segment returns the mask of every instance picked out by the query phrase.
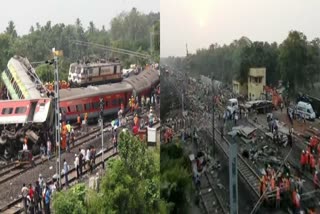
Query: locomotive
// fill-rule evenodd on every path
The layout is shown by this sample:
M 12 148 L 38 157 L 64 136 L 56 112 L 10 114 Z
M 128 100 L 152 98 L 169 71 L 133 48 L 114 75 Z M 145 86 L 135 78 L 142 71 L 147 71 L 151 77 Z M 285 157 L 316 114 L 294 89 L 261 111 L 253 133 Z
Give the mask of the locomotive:
M 158 72 L 152 69 L 147 69 L 138 74 L 125 79 L 121 82 L 87 87 L 62 89 L 59 90 L 60 98 L 60 113 L 66 116 L 66 120 L 70 121 L 74 121 L 78 115 L 84 116 L 87 112 L 89 120 L 95 120 L 99 115 L 100 111 L 99 102 L 102 97 L 104 102 L 103 116 L 111 115 L 117 112 L 122 104 L 127 107 L 130 96 L 146 97 L 149 96 L 159 83 L 160 79 Z M 36 99 L 0 100 L 0 153 L 13 153 L 21 148 L 21 137 L 28 136 L 30 144 L 30 149 L 37 152 L 41 143 L 45 143 L 48 137 L 48 132 L 53 132 L 52 127 L 54 115 L 53 104 L 53 99 L 40 96 Z
M 109 61 L 104 60 L 100 60 L 97 62 L 90 62 L 88 61 L 84 63 L 82 62 L 72 63 L 69 69 L 68 80 L 71 87 L 77 87 L 107 83 L 114 82 L 120 82 L 122 79 L 121 65 L 119 61 L 115 60 Z

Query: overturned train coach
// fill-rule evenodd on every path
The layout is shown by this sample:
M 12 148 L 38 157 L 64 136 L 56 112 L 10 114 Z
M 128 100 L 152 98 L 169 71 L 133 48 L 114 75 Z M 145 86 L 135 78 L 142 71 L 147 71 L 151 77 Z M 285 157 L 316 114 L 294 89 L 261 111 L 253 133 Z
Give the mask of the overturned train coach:
M 72 121 L 76 120 L 78 114 L 80 114 L 83 120 L 84 113 L 88 113 L 88 120 L 94 120 L 99 116 L 100 110 L 100 98 L 104 98 L 104 116 L 110 115 L 116 113 L 119 109 L 122 102 L 127 108 L 130 96 L 150 96 L 151 92 L 160 83 L 160 78 L 157 71 L 150 69 L 142 72 L 138 75 L 132 76 L 118 83 L 108 84 L 96 86 L 89 86 L 85 88 L 60 89 L 60 112 L 66 116 L 66 120 Z M 53 101 L 49 97 L 29 100 L 0 100 L 0 153 L 12 153 L 22 148 L 22 138 L 27 135 L 28 137 L 28 149 L 39 150 L 40 143 L 45 143 L 50 127 L 52 132 L 54 119 Z
M 52 102 L 50 98 L 40 98 L 42 99 L 22 100 L 0 100 L 0 134 L 1 132 L 0 141 L 0 153 L 10 155 L 22 148 L 23 137 L 28 136 L 28 143 L 29 149 L 33 148 L 33 145 L 36 145 L 36 151 L 40 147 L 35 143 L 46 140 L 42 138 L 41 132 L 47 131 L 51 125 L 53 121 L 52 106 Z

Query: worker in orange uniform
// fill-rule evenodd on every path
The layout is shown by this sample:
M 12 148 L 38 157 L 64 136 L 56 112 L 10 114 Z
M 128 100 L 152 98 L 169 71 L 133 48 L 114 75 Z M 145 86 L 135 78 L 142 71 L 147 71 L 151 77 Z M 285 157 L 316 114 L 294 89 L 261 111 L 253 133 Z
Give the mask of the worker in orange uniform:
M 134 121 L 135 126 L 138 126 L 139 119 L 137 114 L 135 114 Z
M 280 208 L 280 202 L 281 198 L 280 193 L 280 188 L 278 187 L 276 187 L 276 208 Z
M 314 136 L 310 138 L 310 140 L 309 144 L 311 148 L 310 148 L 312 152 L 314 152 L 316 147 L 317 141 L 316 136 L 315 138 Z
M 306 152 L 306 161 L 305 162 L 306 168 L 310 170 L 310 167 L 309 169 L 310 165 L 309 166 L 310 162 L 310 155 L 309 148 L 311 147 L 308 147 L 308 150 Z
M 300 161 L 302 171 L 304 171 L 305 170 L 306 160 L 307 157 L 305 151 L 303 150 L 301 154 Z
M 316 208 L 309 208 L 307 214 L 316 214 L 315 209 Z
M 314 174 L 313 179 L 313 181 L 315 189 L 319 189 L 319 181 L 318 174 L 317 170 Z
M 131 108 L 131 112 L 134 112 L 135 103 L 135 99 L 132 95 L 131 100 L 131 104 L 132 104 Z
M 132 100 L 133 99 L 129 98 L 129 106 L 131 112 L 132 104 Z
M 271 176 L 271 182 L 270 180 L 271 187 L 271 191 L 274 191 L 275 189 L 275 180 L 274 176 Z
M 263 175 L 260 181 L 260 198 L 262 196 L 266 189 L 266 183 L 265 176 Z
M 80 129 L 81 126 L 81 118 L 80 114 L 78 114 L 77 119 L 77 124 Z
M 315 168 L 316 162 L 314 157 L 311 153 L 310 156 L 310 171 L 312 175 L 315 170 Z

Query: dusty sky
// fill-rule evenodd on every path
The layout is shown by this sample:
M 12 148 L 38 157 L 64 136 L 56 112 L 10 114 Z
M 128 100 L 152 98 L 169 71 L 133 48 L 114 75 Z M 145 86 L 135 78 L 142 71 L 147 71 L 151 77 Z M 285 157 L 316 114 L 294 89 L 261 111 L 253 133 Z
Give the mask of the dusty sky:
M 51 21 L 52 25 L 57 23 L 74 24 L 77 18 L 79 17 L 84 27 L 87 28 L 90 21 L 93 21 L 96 26 L 100 28 L 103 24 L 108 30 L 111 19 L 123 11 L 130 11 L 134 6 L 141 12 L 148 13 L 152 11 L 155 12 L 159 12 L 160 8 L 160 0 L 50 0 L 6 0 L 1 2 L 0 23 L 0 32 L 3 32 L 6 28 L 10 20 L 13 20 L 16 26 L 17 31 L 19 35 L 28 33 L 31 26 L 38 22 L 42 25 L 45 25 L 47 21 Z
M 193 53 L 200 48 L 207 48 L 211 43 L 228 44 L 242 36 L 246 36 L 253 41 L 264 41 L 281 43 L 287 36 L 290 30 L 296 30 L 301 31 L 306 35 L 308 40 L 310 40 L 316 37 L 320 37 L 320 27 L 318 27 L 320 19 L 320 15 L 319 11 L 320 5 L 320 0 L 309 0 L 307 1 L 299 0 L 202 0 L 161 0 L 160 4 L 161 16 L 161 56 L 186 56 L 186 43 L 188 43 L 189 52 Z

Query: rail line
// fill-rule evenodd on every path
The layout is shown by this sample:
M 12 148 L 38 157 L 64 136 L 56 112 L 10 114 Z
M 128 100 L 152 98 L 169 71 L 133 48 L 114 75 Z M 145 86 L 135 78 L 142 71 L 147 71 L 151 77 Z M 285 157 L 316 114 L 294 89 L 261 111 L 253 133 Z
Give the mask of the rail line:
M 24 209 L 24 208 L 19 206 L 20 203 L 22 203 L 22 197 L 18 198 L 19 199 L 14 200 L 5 206 L 0 208 L 0 212 L 3 213 L 9 213 L 13 214 L 22 213 Z M 104 154 L 105 152 L 104 159 L 103 161 L 101 156 L 102 154 L 103 153 L 98 153 L 96 156 L 96 160 L 98 161 L 95 166 L 95 168 L 96 168 L 104 162 L 108 160 L 113 157 L 117 156 L 117 152 L 113 152 L 113 148 L 108 148 L 110 149 L 104 149 Z M 73 167 L 68 173 L 69 180 L 69 184 L 76 181 L 77 180 L 76 175 L 76 169 Z M 62 188 L 65 185 L 63 177 L 65 175 L 62 175 L 60 179 L 61 179 Z M 86 174 L 90 172 L 90 169 L 85 169 L 82 174 Z M 47 183 L 52 184 L 53 182 L 53 180 L 51 178 L 50 181 Z
M 200 195 L 202 202 L 207 214 L 216 213 L 221 213 L 226 214 L 228 213 L 221 197 L 216 191 L 214 186 L 210 179 L 209 175 L 205 171 L 204 177 L 205 179 L 203 183 L 203 180 L 202 180 L 200 192 Z M 217 201 L 219 207 L 216 207 L 215 201 Z
M 237 154 L 238 160 L 238 169 L 239 173 L 243 179 L 248 185 L 252 190 L 256 198 L 259 198 L 260 194 L 259 195 L 260 177 L 256 172 L 246 161 L 239 153 Z M 229 157 L 229 148 L 230 142 L 224 136 L 222 140 L 221 137 L 220 133 L 215 127 L 214 129 L 216 133 L 215 136 L 215 144 L 219 146 L 226 156 L 227 157 Z M 209 131 L 210 136 L 212 136 L 212 131 Z M 220 140 L 216 139 L 219 138 Z
M 16 166 L 13 162 L 14 165 L 9 167 L 5 170 L 1 172 L 0 173 L 0 184 L 1 184 L 15 177 L 20 175 L 28 170 L 32 168 L 32 166 L 25 167 L 21 168 L 21 166 L 17 165 Z M 88 141 L 94 137 L 97 137 L 101 135 L 100 129 L 98 128 L 99 129 L 95 129 L 75 139 L 75 143 L 73 147 L 73 145 L 70 145 L 70 149 L 76 148 L 77 147 Z M 42 160 L 39 154 L 34 158 L 35 166 L 41 164 L 48 159 Z M 111 126 L 111 125 L 112 124 L 108 123 L 104 125 L 104 129 L 105 129 Z M 51 157 L 51 158 L 55 157 L 55 155 L 54 153 Z

